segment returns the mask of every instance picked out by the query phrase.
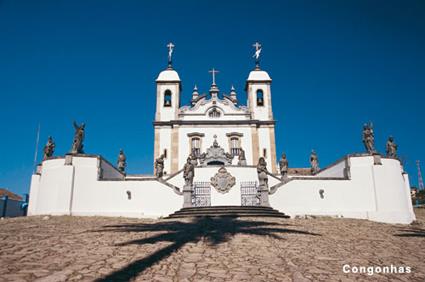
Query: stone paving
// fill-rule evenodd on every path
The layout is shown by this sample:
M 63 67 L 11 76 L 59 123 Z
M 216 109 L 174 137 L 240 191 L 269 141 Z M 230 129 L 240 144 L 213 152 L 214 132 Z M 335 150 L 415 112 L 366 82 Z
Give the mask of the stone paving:
M 286 281 L 425 281 L 425 209 L 416 210 L 418 221 L 410 225 L 391 225 L 361 220 L 328 218 L 290 219 L 248 218 L 209 218 L 189 220 L 145 220 L 97 217 L 31 217 L 0 220 L 0 281 Z M 368 266 L 378 267 L 389 266 L 403 267 L 408 266 L 412 268 L 409 274 L 391 274 L 343 273 L 343 267 L 346 263 L 351 267 Z

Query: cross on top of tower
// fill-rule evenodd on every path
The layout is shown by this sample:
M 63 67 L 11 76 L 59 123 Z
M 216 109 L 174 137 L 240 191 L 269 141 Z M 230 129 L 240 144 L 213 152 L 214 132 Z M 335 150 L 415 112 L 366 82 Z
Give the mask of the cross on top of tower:
M 168 68 L 172 68 L 172 56 L 173 50 L 175 46 L 172 42 L 171 42 L 166 45 L 168 48 Z
M 210 71 L 209 69 L 209 73 L 213 74 L 212 75 L 212 85 L 216 85 L 215 78 L 216 73 L 219 73 L 219 71 L 214 69 L 213 67 Z
M 256 69 L 259 69 L 260 54 L 262 49 L 262 45 L 258 42 L 256 42 L 252 45 L 255 49 L 255 52 L 253 56 L 255 59 Z

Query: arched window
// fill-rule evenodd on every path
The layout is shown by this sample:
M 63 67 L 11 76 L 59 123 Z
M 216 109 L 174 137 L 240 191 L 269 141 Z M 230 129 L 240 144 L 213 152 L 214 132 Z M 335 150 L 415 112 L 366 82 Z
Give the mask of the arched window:
M 208 114 L 210 118 L 219 118 L 221 115 L 220 111 L 219 111 L 215 108 L 213 108 Z
M 201 141 L 200 137 L 192 137 L 191 140 L 191 152 L 195 154 L 197 157 L 200 155 L 201 145 Z
M 241 142 L 243 135 L 242 133 L 236 132 L 229 132 L 231 133 L 226 133 L 227 138 L 228 136 L 229 146 L 229 150 L 231 155 L 234 156 L 239 156 L 239 155 L 241 151 Z
M 263 90 L 259 89 L 260 90 L 257 90 L 256 94 L 257 106 L 264 106 L 264 97 Z
M 240 141 L 239 137 L 231 137 L 230 140 L 230 152 L 232 156 L 236 156 L 239 155 L 240 149 Z
M 172 103 L 172 93 L 171 91 L 167 89 L 164 93 L 164 107 L 171 107 Z

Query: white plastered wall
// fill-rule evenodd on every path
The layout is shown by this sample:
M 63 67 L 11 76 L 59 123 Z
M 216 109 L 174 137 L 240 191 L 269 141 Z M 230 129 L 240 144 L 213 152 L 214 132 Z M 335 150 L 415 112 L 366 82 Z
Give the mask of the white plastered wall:
M 162 82 L 157 84 L 157 112 L 156 121 L 165 121 L 176 120 L 180 102 L 180 87 L 179 83 L 167 82 Z M 172 92 L 171 99 L 171 107 L 164 107 L 164 94 L 166 90 L 170 90 Z
M 271 99 L 271 90 L 270 83 L 250 82 L 248 85 L 248 106 L 253 113 L 253 119 L 263 120 L 270 120 L 274 119 L 270 116 L 272 110 Z M 264 106 L 257 106 L 257 90 L 262 90 L 263 92 Z
M 259 148 L 259 157 L 264 157 L 263 154 L 263 150 L 266 149 L 266 157 L 265 157 L 267 164 L 267 169 L 272 172 L 272 155 L 271 146 L 270 133 L 270 129 L 267 127 L 261 127 L 256 130 L 258 130 Z M 258 160 L 254 162 L 257 164 Z
M 72 157 L 72 165 L 65 165 L 64 159 L 57 159 L 44 161 L 42 166 L 41 175 L 33 175 L 30 194 L 29 215 L 38 215 L 42 214 L 59 215 L 121 216 L 130 217 L 153 217 L 166 216 L 182 207 L 183 200 L 181 196 L 176 194 L 171 188 L 155 180 L 123 181 L 118 177 L 114 180 L 98 180 L 98 173 L 99 157 Z
M 106 216 L 151 217 L 165 216 L 181 208 L 183 201 L 182 196 L 175 193 L 173 189 L 153 179 L 143 178 L 134 178 L 124 181 L 119 179 L 99 180 L 99 157 L 73 157 L 71 165 L 65 165 L 64 159 L 54 159 L 42 162 L 41 174 L 32 176 L 29 209 L 29 215 L 47 214 L 56 215 L 91 215 Z M 294 177 L 270 196 L 271 206 L 292 216 L 305 214 L 338 216 L 368 219 L 381 222 L 409 224 L 415 217 L 410 199 L 410 188 L 408 177 L 403 171 L 398 160 L 382 158 L 382 165 L 374 165 L 374 157 L 369 156 L 349 157 L 351 178 L 333 177 Z M 227 171 L 236 178 L 236 183 L 229 193 L 223 194 L 211 189 L 211 205 L 240 205 L 240 181 L 257 181 L 256 167 L 242 167 L 226 166 Z M 218 172 L 219 166 L 214 167 L 196 167 L 194 181 L 208 181 Z M 172 185 L 182 188 L 184 181 L 181 172 L 169 181 Z M 269 186 L 277 185 L 280 181 L 269 176 Z M 329 172 L 342 171 L 340 162 L 335 165 L 335 170 L 330 169 Z M 323 190 L 322 197 L 319 190 Z
M 390 159 L 382 159 L 382 165 L 374 165 L 373 156 L 365 157 L 349 157 L 351 179 L 345 179 L 313 178 L 293 179 L 278 189 L 276 193 L 270 196 L 270 202 L 273 207 L 291 215 L 326 215 L 368 219 L 382 222 L 395 223 L 411 223 L 415 218 L 410 201 L 408 178 L 404 176 L 398 160 Z M 322 199 L 319 191 L 324 190 Z

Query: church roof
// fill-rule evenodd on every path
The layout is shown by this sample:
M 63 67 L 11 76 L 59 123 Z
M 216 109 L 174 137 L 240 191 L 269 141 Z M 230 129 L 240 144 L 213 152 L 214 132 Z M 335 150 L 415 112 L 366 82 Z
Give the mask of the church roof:
M 248 77 L 247 80 L 248 81 L 271 81 L 271 79 L 269 75 L 266 71 L 258 70 L 254 70 L 250 72 Z
M 159 74 L 157 79 L 156 80 L 157 82 L 172 81 L 179 81 L 180 83 L 180 78 L 178 74 L 175 70 L 171 69 L 166 69 Z

